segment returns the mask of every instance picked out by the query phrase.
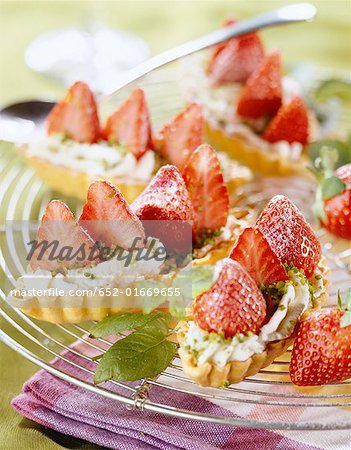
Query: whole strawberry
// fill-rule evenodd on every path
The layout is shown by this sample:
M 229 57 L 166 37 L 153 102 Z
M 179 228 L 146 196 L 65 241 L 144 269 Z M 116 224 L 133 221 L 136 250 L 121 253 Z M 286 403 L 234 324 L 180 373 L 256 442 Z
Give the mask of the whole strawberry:
M 204 117 L 202 108 L 199 104 L 192 102 L 187 105 L 181 112 L 168 123 L 163 126 L 156 138 L 156 148 L 162 156 L 170 163 L 182 170 L 188 157 L 197 147 L 203 143 L 204 136 Z
M 160 239 L 169 251 L 177 251 L 186 252 L 191 250 L 192 236 L 192 223 L 194 216 L 193 206 L 184 181 L 179 171 L 175 166 L 169 165 L 161 167 L 144 191 L 138 197 L 131 206 L 136 215 L 143 223 L 147 235 Z
M 290 102 L 285 105 L 281 106 L 276 115 L 269 124 L 262 137 L 269 142 L 273 143 L 281 141 L 285 141 L 291 143 L 298 142 L 304 145 L 307 144 L 309 136 L 309 124 L 308 109 L 302 98 L 295 96 Z
M 230 259 L 226 259 L 221 262 L 221 271 L 216 281 L 209 290 L 201 294 L 195 299 L 193 307 L 193 316 L 195 321 L 199 327 L 206 331 L 219 333 L 223 332 L 226 338 L 235 336 L 238 332 L 244 334 L 249 332 L 256 333 L 258 332 L 266 317 L 266 303 L 262 294 L 255 282 L 244 268 L 237 262 Z
M 270 246 L 282 263 L 291 264 L 300 269 L 304 270 L 306 276 L 309 277 L 313 274 L 321 258 L 321 246 L 313 230 L 297 207 L 285 196 L 279 195 L 272 198 L 262 212 L 257 221 L 255 228 L 259 230 L 266 238 Z
M 100 135 L 100 127 L 96 101 L 94 95 L 85 83 L 78 81 L 73 84 L 66 93 L 65 97 L 56 104 L 49 114 L 47 120 L 47 129 L 48 135 L 58 134 L 59 133 L 78 142 L 93 143 L 99 139 Z
M 328 148 L 322 148 L 321 152 L 321 156 L 315 163 L 316 167 L 315 174 L 319 180 L 314 207 L 314 211 L 322 226 L 332 234 L 340 238 L 351 240 L 351 164 L 347 164 L 341 167 L 334 172 L 334 168 L 337 158 L 336 150 Z
M 129 96 L 119 107 L 113 114 L 108 117 L 103 133 L 105 138 L 111 143 L 124 145 L 130 149 L 136 158 L 140 158 L 148 149 L 154 149 L 150 115 L 144 92 L 141 88 L 136 88 Z
M 349 309 L 345 311 L 339 308 L 326 308 L 319 310 L 311 310 L 299 326 L 296 338 L 294 343 L 290 365 L 290 376 L 293 383 L 302 386 L 308 386 L 328 384 L 342 381 L 351 377 L 351 317 Z M 348 308 L 351 307 L 351 289 L 349 289 L 348 296 Z
M 264 56 L 264 49 L 262 41 L 257 33 L 251 33 L 239 37 L 233 38 L 225 42 L 215 46 L 207 67 L 207 72 L 213 85 L 217 86 L 222 84 L 236 82 L 245 82 L 256 68 L 262 63 Z M 236 22 L 232 18 L 225 21 L 225 26 L 231 26 Z
M 267 116 L 272 117 L 277 113 L 282 103 L 282 87 L 281 64 L 280 56 L 279 52 L 275 51 L 265 57 L 261 64 L 256 68 L 247 81 L 241 93 L 238 101 L 237 110 L 238 115 L 244 118 L 252 119 L 256 119 Z

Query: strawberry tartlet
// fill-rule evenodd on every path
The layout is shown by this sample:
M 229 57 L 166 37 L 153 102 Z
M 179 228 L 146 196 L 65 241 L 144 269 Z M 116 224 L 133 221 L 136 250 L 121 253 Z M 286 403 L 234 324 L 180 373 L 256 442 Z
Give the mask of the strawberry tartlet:
M 123 302 L 123 295 L 119 296 L 118 307 L 110 304 L 104 293 L 107 288 L 111 290 L 126 279 L 131 283 L 150 278 L 171 284 L 177 270 L 194 265 L 211 264 L 227 255 L 241 231 L 246 227 L 251 216 L 250 211 L 231 212 L 229 206 L 229 192 L 224 180 L 216 152 L 209 145 L 200 145 L 191 155 L 182 172 L 174 165 L 162 166 L 146 188 L 130 206 L 117 187 L 105 180 L 94 181 L 89 187 L 86 202 L 77 223 L 67 205 L 57 199 L 50 202 L 43 216 L 35 241 L 61 244 L 55 252 L 61 252 L 61 247 L 70 246 L 75 256 L 82 245 L 92 249 L 98 243 L 98 250 L 121 248 L 129 252 L 137 238 L 143 252 L 155 254 L 163 248 L 169 254 L 175 253 L 175 261 L 172 260 L 171 275 L 167 272 L 169 261 L 147 260 L 131 258 L 130 264 L 126 268 L 122 260 L 93 258 L 50 259 L 50 247 L 40 257 L 41 247 L 31 254 L 29 272 L 18 279 L 15 294 L 16 306 L 21 307 L 21 301 L 31 301 L 30 307 L 22 306 L 23 310 L 31 316 L 51 322 L 81 322 L 85 320 L 97 320 L 122 309 L 139 310 L 143 308 L 133 300 L 133 306 L 128 307 L 129 297 Z M 29 292 L 38 284 L 41 289 L 62 288 L 63 295 L 56 295 L 53 299 L 23 296 L 21 292 Z M 77 291 L 100 288 L 104 294 L 84 294 L 67 297 L 66 289 Z M 157 245 L 150 248 L 156 238 Z
M 194 265 L 211 264 L 227 255 L 240 233 L 252 221 L 252 210 L 230 209 L 229 190 L 225 182 L 218 156 L 212 147 L 206 144 L 202 144 L 194 150 L 188 158 L 181 173 L 174 164 L 161 167 L 158 172 L 148 186 L 132 204 L 131 208 L 147 228 L 150 220 L 150 229 L 146 234 L 157 238 L 166 245 L 168 241 L 173 242 L 175 238 L 174 233 L 168 233 L 163 228 L 160 235 L 155 229 L 155 221 L 161 221 L 184 220 L 192 223 L 192 248 Z
M 128 201 L 133 201 L 143 190 L 161 165 L 168 163 L 175 164 L 181 169 L 190 153 L 204 141 L 204 121 L 201 107 L 192 102 L 155 136 L 152 129 L 150 114 L 144 91 L 140 88 L 135 89 L 123 103 L 107 119 L 105 125 L 101 126 L 95 96 L 84 82 L 76 82 L 70 88 L 63 99 L 54 106 L 47 119 L 47 135 L 19 148 L 20 154 L 36 171 L 39 176 L 55 191 L 84 200 L 88 188 L 91 182 L 100 178 L 108 180 L 118 187 Z M 242 167 L 223 153 L 221 160 L 229 186 L 233 188 L 251 179 L 251 172 L 246 167 Z
M 296 326 L 305 311 L 318 307 L 324 300 L 327 294 L 329 272 L 322 257 L 320 244 L 312 229 L 298 210 L 287 197 L 277 196 L 270 201 L 262 212 L 254 227 L 247 227 L 239 237 L 228 258 L 217 261 L 214 270 L 212 287 L 196 297 L 193 303 L 191 320 L 182 322 L 179 327 L 178 338 L 180 345 L 180 355 L 184 370 L 191 379 L 202 386 L 223 387 L 241 381 L 246 377 L 254 375 L 262 368 L 268 366 L 278 356 L 284 353 L 293 342 Z
M 266 55 L 260 37 L 256 32 L 227 41 L 215 47 L 204 62 L 202 55 L 195 55 L 184 76 L 185 95 L 189 99 L 197 101 L 204 105 L 206 120 L 206 140 L 218 150 L 226 151 L 230 156 L 247 165 L 255 171 L 268 175 L 286 175 L 303 169 L 307 163 L 304 153 L 304 146 L 316 138 L 319 128 L 318 122 L 314 113 L 304 101 L 302 89 L 295 79 L 282 75 L 282 67 L 280 53 L 276 50 Z M 228 26 L 234 21 L 227 21 Z

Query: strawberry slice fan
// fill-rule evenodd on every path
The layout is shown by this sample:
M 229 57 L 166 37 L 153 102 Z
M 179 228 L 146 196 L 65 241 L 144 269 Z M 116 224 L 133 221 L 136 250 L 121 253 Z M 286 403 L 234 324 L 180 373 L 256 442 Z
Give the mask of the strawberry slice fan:
M 99 237 L 99 230 L 92 229 L 89 219 L 97 214 L 108 214 L 100 204 L 100 197 L 110 197 L 104 193 L 110 189 L 108 184 L 93 184 L 88 195 L 94 199 L 93 206 L 83 208 L 80 202 L 53 194 L 12 151 L 4 151 L 0 176 L 0 200 L 3 217 L 1 247 L 0 263 L 3 280 L 0 302 L 0 339 L 35 364 L 76 387 L 141 411 L 170 415 L 179 418 L 243 427 L 274 429 L 319 430 L 346 430 L 350 428 L 351 386 L 350 380 L 334 381 L 332 376 L 326 381 L 333 382 L 322 387 L 305 387 L 306 371 L 300 370 L 301 364 L 308 365 L 308 349 L 302 340 L 301 352 L 287 351 L 257 373 L 252 369 L 244 380 L 230 386 L 199 388 L 184 372 L 178 355 L 161 375 L 131 383 L 124 381 L 114 381 L 100 385 L 94 384 L 92 377 L 98 363 L 94 357 L 110 345 L 106 338 L 88 338 L 93 322 L 50 324 L 34 319 L 5 301 L 7 293 L 27 270 L 20 257 L 31 233 L 31 220 L 40 220 L 51 199 L 57 199 L 45 213 L 51 217 L 57 213 L 69 219 L 73 217 L 87 227 L 76 228 L 76 222 L 71 222 L 70 232 L 76 243 L 86 242 L 92 236 Z M 260 226 L 253 229 L 254 221 L 246 228 L 232 254 L 232 262 L 221 268 L 221 274 L 217 280 L 222 282 L 221 298 L 226 305 L 232 275 L 240 277 L 242 288 L 250 291 L 242 310 L 253 310 L 249 321 L 244 313 L 241 323 L 243 334 L 267 328 L 267 319 L 276 309 L 272 284 L 286 281 L 286 266 L 280 262 L 289 257 L 297 268 L 301 262 L 294 242 L 289 246 L 274 246 L 275 229 L 269 227 L 268 218 L 259 222 Z M 201 188 L 191 190 L 191 182 L 205 176 L 207 164 L 218 170 L 209 148 L 205 146 L 195 153 L 182 168 L 184 184 L 190 192 L 191 203 L 185 196 L 179 196 L 176 213 L 182 218 L 193 217 L 191 202 L 196 209 L 195 220 L 199 229 L 205 226 L 215 229 L 225 223 L 226 217 L 215 213 L 228 210 L 228 199 L 216 172 Z M 312 206 L 315 185 L 307 179 L 293 178 L 289 181 L 262 177 L 240 188 L 233 207 L 240 211 L 250 205 L 257 217 L 274 195 L 285 195 L 296 205 L 309 223 L 313 223 Z M 351 256 L 349 242 L 333 235 L 324 227 L 317 225 L 315 231 L 328 266 L 331 270 L 331 283 L 327 306 L 336 305 L 338 294 L 345 300 L 351 277 Z M 166 80 L 142 85 L 147 93 L 154 126 L 158 129 L 184 108 L 178 85 L 161 72 L 159 77 Z M 151 217 L 158 214 L 158 204 L 151 188 L 130 208 L 123 207 L 123 201 L 117 202 L 123 212 L 131 217 Z M 325 337 L 332 343 L 332 326 L 340 326 L 340 313 L 333 312 L 319 317 L 316 312 L 307 318 L 296 339 L 303 339 L 304 332 L 311 334 L 318 319 L 326 326 Z M 200 297 L 195 311 L 198 322 L 206 329 L 214 330 L 220 317 L 208 319 L 204 312 L 209 304 L 208 286 Z M 216 185 L 217 201 L 213 208 L 204 209 L 200 201 L 207 188 L 210 192 Z M 180 167 L 184 156 L 174 145 L 159 147 L 170 158 L 180 158 Z M 145 233 L 134 219 L 134 229 L 124 229 L 123 238 Z M 312 252 L 302 263 L 307 275 L 315 268 Z M 110 136 L 120 132 L 112 122 L 102 131 Z M 237 332 L 230 320 L 226 325 L 229 337 Z M 267 134 L 272 138 L 280 128 L 273 123 Z M 234 76 L 245 79 L 250 75 L 239 68 Z M 162 172 L 169 172 L 167 179 L 171 181 L 176 175 L 165 165 Z M 97 131 L 90 127 L 91 134 L 83 139 L 95 140 Z M 289 363 L 292 355 L 296 370 L 289 375 Z M 262 61 L 262 53 L 259 47 L 253 57 Z M 162 131 L 164 136 L 172 136 L 172 130 L 166 127 Z M 120 239 L 110 229 L 108 236 L 114 241 Z M 223 75 L 219 66 L 213 68 L 219 78 Z M 339 340 L 341 348 L 346 337 L 340 332 Z M 148 145 L 149 135 L 145 133 L 145 145 Z M 240 51 L 247 52 L 246 41 Z M 208 266 L 204 266 L 199 273 L 204 274 Z M 334 371 L 337 377 L 340 366 L 336 366 Z M 272 101 L 272 109 L 280 107 Z M 196 167 L 203 167 L 205 172 L 198 171 Z M 262 270 L 262 260 L 268 261 Z M 163 239 L 167 242 L 167 229 Z M 210 289 L 217 290 L 219 283 Z M 79 340 L 80 344 L 70 347 Z

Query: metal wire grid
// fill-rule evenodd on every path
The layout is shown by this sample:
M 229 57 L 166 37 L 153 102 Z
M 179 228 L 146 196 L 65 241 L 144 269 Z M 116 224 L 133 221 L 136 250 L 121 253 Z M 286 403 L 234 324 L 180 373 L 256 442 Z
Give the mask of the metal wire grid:
M 56 376 L 77 386 L 100 395 L 123 403 L 129 408 L 150 411 L 195 420 L 236 426 L 274 429 L 331 430 L 351 429 L 350 413 L 340 407 L 351 407 L 351 382 L 347 381 L 324 387 L 315 392 L 301 388 L 293 388 L 288 376 L 289 352 L 275 361 L 271 366 L 241 383 L 224 389 L 200 388 L 184 376 L 178 356 L 158 378 L 141 380 L 138 385 L 114 381 L 97 387 L 91 381 L 96 363 L 89 351 L 103 352 L 110 343 L 104 339 L 88 340 L 88 331 L 93 323 L 60 325 L 49 324 L 32 319 L 19 310 L 13 308 L 5 302 L 6 293 L 0 289 L 0 314 L 2 318 L 0 339 L 27 359 Z M 7 156 L 0 161 L 0 200 L 5 216 L 1 218 L 2 222 L 15 220 L 30 221 L 39 218 L 52 195 L 34 175 L 32 170 L 23 166 L 11 152 L 7 152 Z M 242 188 L 237 197 L 236 205 L 251 204 L 258 209 L 273 195 L 284 192 L 306 212 L 310 211 L 309 204 L 313 196 L 313 185 L 305 180 L 292 179 L 284 180 L 264 178 Z M 227 409 L 235 411 L 252 406 L 261 406 L 261 416 L 248 419 L 235 416 L 208 415 L 191 410 L 185 410 L 163 403 L 162 389 L 190 394 L 221 404 L 225 404 Z M 343 294 L 350 285 L 351 248 L 339 249 L 337 241 L 333 241 L 322 229 L 317 232 L 323 244 L 324 252 L 332 269 L 332 281 L 331 298 L 335 298 L 338 288 Z M 0 275 L 8 284 L 8 288 L 13 287 L 13 280 L 25 271 L 16 255 L 16 247 L 11 233 L 1 233 Z M 179 108 L 180 102 L 174 91 L 167 97 L 172 81 L 166 90 L 164 83 L 150 84 L 150 91 L 156 98 L 152 104 L 156 112 L 154 121 L 159 122 L 165 115 L 157 112 L 164 109 L 163 101 L 167 104 L 173 99 L 173 107 L 167 110 L 169 118 Z M 294 421 L 294 409 L 304 407 L 315 412 L 315 420 Z M 75 376 L 57 367 L 51 362 L 55 358 L 81 370 L 82 377 Z M 61 354 L 66 349 L 79 358 L 79 362 L 70 360 L 67 354 Z M 86 352 L 71 346 L 77 341 L 85 344 Z M 9 249 L 14 260 L 8 261 L 5 254 Z M 329 413 L 322 420 L 319 415 L 327 409 Z M 27 243 L 28 231 L 24 230 L 23 239 Z M 71 202 L 70 206 L 80 208 L 75 202 Z M 161 92 L 162 102 L 156 102 Z M 152 395 L 158 387 L 156 398 Z M 10 269 L 11 277 L 5 275 Z

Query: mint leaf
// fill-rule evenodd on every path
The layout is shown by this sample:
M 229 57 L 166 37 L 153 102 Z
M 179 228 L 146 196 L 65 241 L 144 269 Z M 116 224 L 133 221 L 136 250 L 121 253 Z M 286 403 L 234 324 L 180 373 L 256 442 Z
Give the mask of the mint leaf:
M 176 344 L 166 340 L 169 334 L 169 325 L 171 318 L 171 314 L 161 314 L 157 317 L 126 337 L 116 342 L 102 357 L 96 369 L 94 380 L 96 384 L 108 381 L 112 379 L 120 381 L 134 381 L 143 378 L 150 378 L 154 377 L 167 368 L 174 357 L 176 352 Z
M 323 181 L 321 185 L 322 199 L 326 199 L 331 198 L 343 192 L 346 187 L 346 184 L 337 177 L 335 176 L 330 176 L 332 177 L 327 178 Z
M 135 329 L 140 327 L 144 325 L 150 321 L 155 319 L 159 315 L 151 314 L 146 315 L 142 313 L 123 313 L 109 316 L 104 319 L 94 326 L 90 331 L 90 336 L 96 338 L 104 337 L 112 335 L 117 334 L 123 331 Z
M 194 298 L 206 291 L 213 285 L 214 270 L 214 266 L 208 265 L 201 266 L 197 266 L 192 268 L 192 297 Z

